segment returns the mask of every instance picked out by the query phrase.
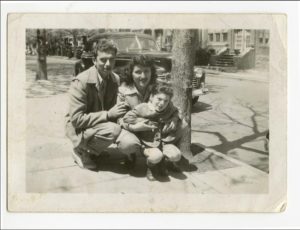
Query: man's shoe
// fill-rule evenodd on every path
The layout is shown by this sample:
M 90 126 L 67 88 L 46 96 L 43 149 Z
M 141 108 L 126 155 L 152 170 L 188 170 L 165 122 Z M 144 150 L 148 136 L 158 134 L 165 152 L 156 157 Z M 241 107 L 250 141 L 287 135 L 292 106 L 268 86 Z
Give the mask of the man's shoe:
M 74 149 L 72 153 L 73 158 L 75 162 L 80 168 L 91 169 L 95 169 L 97 168 L 97 164 L 91 159 L 91 155 L 85 152 L 86 151 L 81 151 Z
M 147 169 L 146 176 L 149 181 L 156 181 L 156 179 L 153 174 L 152 168 L 148 167 Z
M 125 165 L 127 169 L 133 169 L 135 167 L 136 161 L 136 155 L 137 154 L 133 153 L 129 155 L 128 156 L 125 160 Z

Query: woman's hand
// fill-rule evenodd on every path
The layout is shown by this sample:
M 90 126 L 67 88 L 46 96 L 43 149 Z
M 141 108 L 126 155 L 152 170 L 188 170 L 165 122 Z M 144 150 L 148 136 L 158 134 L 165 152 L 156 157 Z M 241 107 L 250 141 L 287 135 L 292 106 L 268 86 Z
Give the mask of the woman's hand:
M 143 121 L 141 121 L 135 124 L 130 124 L 129 127 L 129 131 L 137 132 L 144 131 L 149 131 L 159 128 L 156 125 L 152 124 L 146 124 L 147 120 Z

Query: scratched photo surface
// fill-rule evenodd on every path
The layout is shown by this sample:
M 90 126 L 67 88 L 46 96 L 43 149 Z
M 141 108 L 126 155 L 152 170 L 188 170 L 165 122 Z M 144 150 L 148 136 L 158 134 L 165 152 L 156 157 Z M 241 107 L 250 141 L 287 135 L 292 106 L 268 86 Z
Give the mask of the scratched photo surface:
M 286 52 L 286 16 L 266 14 L 133 14 L 11 14 L 8 19 L 8 204 L 9 211 L 68 212 L 273 212 L 284 211 L 286 204 Z M 157 77 L 156 81 L 173 83 L 174 92 L 173 103 L 179 110 L 180 116 L 186 112 L 190 115 L 190 123 L 181 141 L 175 143 L 181 151 L 181 158 L 177 163 L 181 171 L 168 170 L 168 175 L 151 182 L 147 178 L 148 158 L 145 154 L 137 153 L 134 168 L 127 169 L 127 155 L 121 152 L 118 143 L 112 143 L 106 151 L 92 157 L 96 167 L 92 169 L 80 168 L 73 155 L 74 147 L 66 131 L 67 115 L 70 111 L 70 87 L 75 78 L 95 69 L 93 50 L 101 38 L 111 40 L 118 50 L 113 68 L 122 86 L 130 71 L 130 63 L 133 58 L 141 55 L 152 59 Z M 176 91 L 176 77 L 190 80 L 190 99 L 182 107 L 178 101 L 181 93 Z M 189 38 L 192 38 L 192 59 L 177 58 L 180 51 L 188 49 Z M 172 71 L 176 67 L 192 69 L 190 76 L 183 76 L 186 70 Z M 112 95 L 114 89 L 106 88 L 106 94 Z M 71 19 L 68 23 L 62 20 L 65 16 Z

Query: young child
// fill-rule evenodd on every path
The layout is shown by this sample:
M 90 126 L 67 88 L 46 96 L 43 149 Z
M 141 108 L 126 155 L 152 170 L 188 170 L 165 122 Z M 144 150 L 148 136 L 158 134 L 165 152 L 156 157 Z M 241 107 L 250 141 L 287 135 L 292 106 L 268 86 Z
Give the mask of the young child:
M 173 104 L 171 100 L 173 96 L 173 91 L 169 84 L 164 83 L 160 83 L 152 89 L 149 101 L 148 103 L 142 103 L 138 105 L 132 110 L 126 113 L 122 120 L 124 128 L 130 131 L 135 131 L 130 127 L 139 122 L 144 122 L 156 128 L 148 131 L 140 131 L 135 133 L 145 147 L 144 153 L 147 158 L 147 163 L 148 167 L 147 172 L 147 178 L 150 180 L 155 180 L 153 173 L 153 169 L 158 166 L 161 175 L 166 175 L 166 171 L 164 165 L 164 157 L 168 160 L 172 170 L 177 171 L 181 171 L 176 164 L 181 158 L 181 151 L 175 146 L 177 125 L 179 121 L 178 109 Z

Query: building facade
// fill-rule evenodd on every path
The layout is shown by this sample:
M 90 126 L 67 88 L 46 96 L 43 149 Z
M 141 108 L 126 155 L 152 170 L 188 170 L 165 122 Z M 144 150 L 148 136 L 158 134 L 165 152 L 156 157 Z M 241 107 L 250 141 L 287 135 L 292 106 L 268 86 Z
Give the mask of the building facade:
M 257 50 L 262 49 L 269 49 L 269 30 L 258 30 L 236 29 L 224 29 L 214 30 L 208 29 L 206 30 L 202 30 L 201 35 L 201 47 L 213 50 L 217 53 L 226 46 L 232 52 L 243 53 L 247 48 L 251 47 Z

